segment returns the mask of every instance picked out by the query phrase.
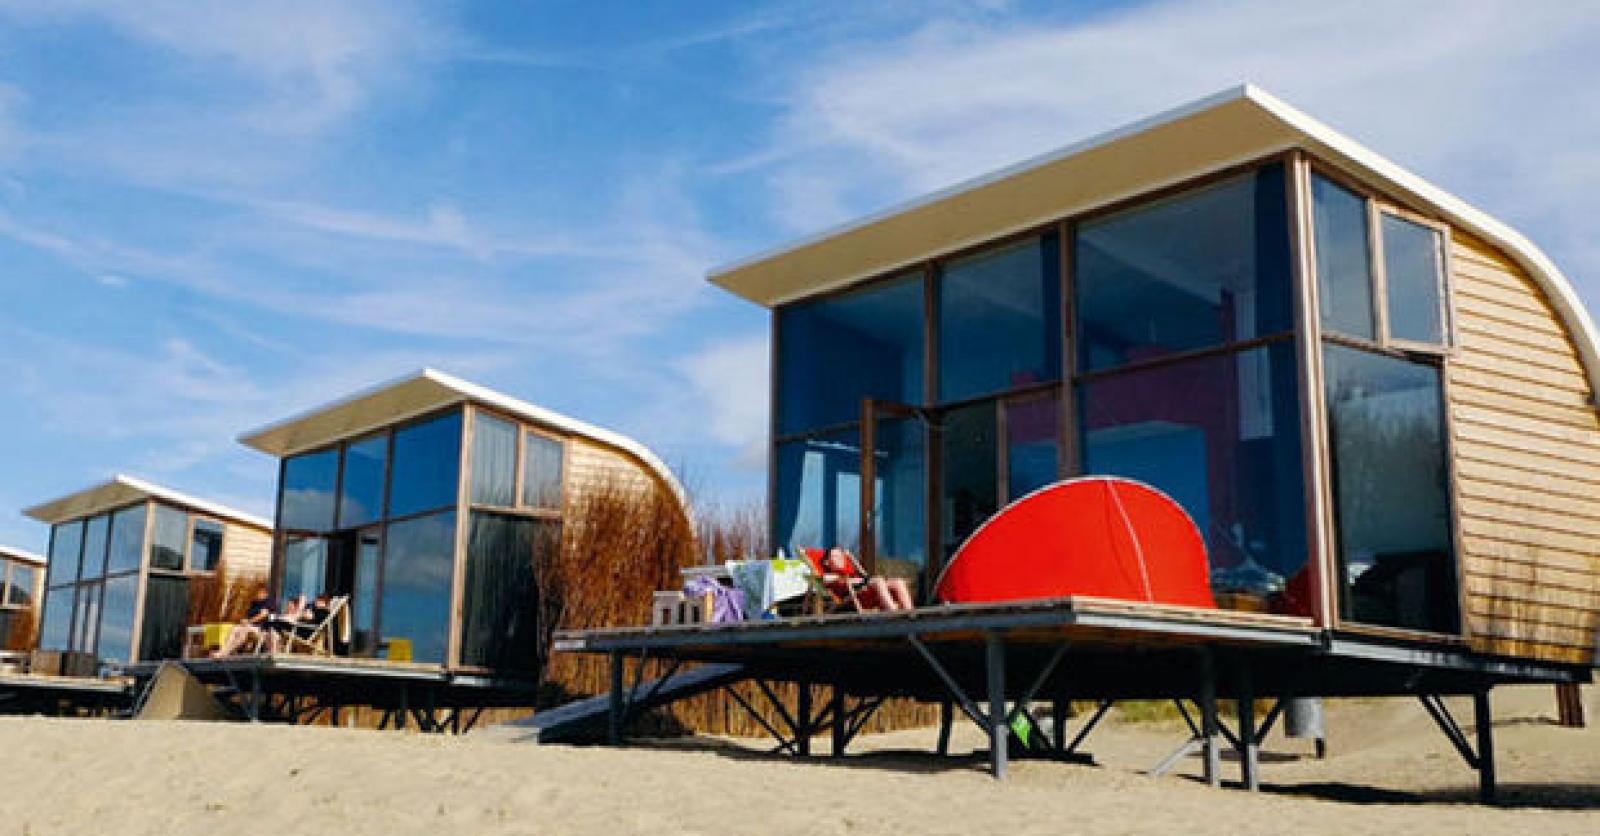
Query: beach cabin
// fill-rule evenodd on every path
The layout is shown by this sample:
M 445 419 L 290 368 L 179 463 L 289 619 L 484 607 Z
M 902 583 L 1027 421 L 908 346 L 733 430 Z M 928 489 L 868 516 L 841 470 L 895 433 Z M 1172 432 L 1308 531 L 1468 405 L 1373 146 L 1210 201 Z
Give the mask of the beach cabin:
M 539 638 L 541 588 L 583 531 L 586 502 L 601 492 L 666 498 L 661 511 L 687 531 L 683 490 L 669 469 L 647 448 L 632 439 L 436 371 L 422 370 L 247 434 L 242 443 L 281 459 L 271 583 L 279 598 L 326 593 L 347 598 L 353 620 L 349 643 L 338 650 L 345 656 L 406 666 L 491 674 L 498 678 L 532 677 L 543 661 Z M 627 550 L 573 556 L 585 565 L 566 587 L 612 589 L 628 609 L 616 619 L 643 619 L 651 590 L 678 579 L 676 558 Z M 618 561 L 641 566 L 643 573 L 622 568 Z M 566 616 L 582 620 L 569 605 Z
M 25 510 L 27 516 L 51 526 L 47 577 L 34 673 L 90 675 L 97 671 L 181 656 L 189 625 L 217 619 L 230 604 L 228 598 L 248 595 L 248 587 L 265 579 L 271 547 L 271 523 L 265 519 L 132 477 L 119 475 L 108 481 Z
M 877 572 L 909 578 L 925 596 L 956 549 L 1001 507 L 1048 483 L 1080 474 L 1122 475 L 1155 487 L 1180 503 L 1203 534 L 1219 608 L 1306 617 L 1321 629 L 1412 646 L 1447 646 L 1484 654 L 1588 665 L 1594 661 L 1600 612 L 1600 349 L 1592 320 L 1560 269 L 1522 234 L 1256 88 L 1242 87 L 712 272 L 710 281 L 772 311 L 771 534 L 776 545 L 850 546 Z
M 37 633 L 38 618 L 44 589 L 45 559 L 27 551 L 7 546 L 0 546 L 0 651 L 13 652 L 25 652 L 33 649 Z

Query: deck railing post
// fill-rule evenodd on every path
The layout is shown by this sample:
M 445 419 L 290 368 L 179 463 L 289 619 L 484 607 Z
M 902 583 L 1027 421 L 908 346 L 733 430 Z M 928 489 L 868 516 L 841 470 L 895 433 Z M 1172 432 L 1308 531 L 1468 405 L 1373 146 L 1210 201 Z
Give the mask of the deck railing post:
M 1258 734 L 1255 721 L 1255 696 L 1251 671 L 1247 662 L 1240 660 L 1238 675 L 1237 711 L 1238 715 L 1238 735 L 1241 748 L 1240 755 L 1241 782 L 1245 789 L 1251 791 L 1259 791 Z
M 610 676 L 610 689 L 608 695 L 608 743 L 614 746 L 621 745 L 623 736 L 624 704 L 624 661 L 622 651 L 613 651 L 609 654 Z
M 1204 778 L 1209 786 L 1220 787 L 1220 755 L 1217 744 L 1218 726 L 1215 661 L 1209 649 L 1201 650 L 1199 662 L 1199 705 L 1201 716 L 1201 742 L 1204 764 Z
M 1477 738 L 1477 762 L 1480 786 L 1480 800 L 1486 804 L 1493 804 L 1496 799 L 1496 774 L 1493 738 L 1493 722 L 1489 692 L 1490 688 L 1486 687 L 1474 693 L 1474 716 Z
M 996 780 L 1006 778 L 1009 738 L 1008 713 L 1006 709 L 1005 678 L 1005 655 L 1002 635 L 996 631 L 986 634 L 986 666 L 989 703 L 988 719 L 991 754 L 991 771 Z

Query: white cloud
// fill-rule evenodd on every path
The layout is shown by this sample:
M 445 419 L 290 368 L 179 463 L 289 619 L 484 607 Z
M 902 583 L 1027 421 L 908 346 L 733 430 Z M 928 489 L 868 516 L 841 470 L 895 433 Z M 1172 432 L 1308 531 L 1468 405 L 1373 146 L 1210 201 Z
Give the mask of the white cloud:
M 765 468 L 765 445 L 768 435 L 769 395 L 769 355 L 767 338 L 762 336 L 714 343 L 680 360 L 677 365 L 691 386 L 684 414 L 693 417 L 695 431 L 707 434 L 718 442 L 738 450 L 741 465 Z
M 1524 227 L 1561 256 L 1583 260 L 1573 272 L 1600 272 L 1584 241 L 1600 195 L 1600 95 L 1588 80 L 1600 75 L 1599 18 L 1588 4 L 1483 0 L 1450 4 L 1340 3 L 1285 6 L 1270 0 L 1214 0 L 1210 2 L 1141 4 L 1113 15 L 1054 25 L 931 21 L 904 38 L 843 47 L 798 74 L 770 145 L 741 163 L 765 172 L 775 218 L 801 233 L 1009 164 L 1245 80 L 1258 83 L 1406 165 Z

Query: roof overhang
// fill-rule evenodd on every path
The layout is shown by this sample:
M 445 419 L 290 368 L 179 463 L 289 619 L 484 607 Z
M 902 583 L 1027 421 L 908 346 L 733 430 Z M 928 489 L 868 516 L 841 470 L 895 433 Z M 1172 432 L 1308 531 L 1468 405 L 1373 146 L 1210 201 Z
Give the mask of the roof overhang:
M 534 424 L 566 434 L 580 436 L 632 456 L 646 465 L 683 501 L 687 496 L 674 474 L 651 450 L 636 440 L 432 369 L 422 369 L 250 432 L 238 439 L 245 445 L 277 457 L 287 457 L 350 439 L 447 407 L 472 401 L 516 416 Z
M 45 565 L 46 561 L 42 556 L 14 547 L 0 545 L 0 559 L 6 559 L 41 566 Z
M 1280 151 L 1298 148 L 1336 165 L 1384 193 L 1450 223 L 1500 249 L 1529 273 L 1568 327 L 1594 389 L 1600 390 L 1600 336 L 1572 285 L 1549 258 L 1520 233 L 1260 89 L 1243 85 L 760 255 L 711 270 L 710 282 L 768 308 L 819 294 L 989 240 L 1103 206 Z
M 172 505 L 182 507 L 227 521 L 269 531 L 273 528 L 272 521 L 221 504 L 189 495 L 135 477 L 119 474 L 108 481 L 66 496 L 28 508 L 23 512 L 28 516 L 43 523 L 52 524 L 78 519 L 147 499 L 153 499 Z

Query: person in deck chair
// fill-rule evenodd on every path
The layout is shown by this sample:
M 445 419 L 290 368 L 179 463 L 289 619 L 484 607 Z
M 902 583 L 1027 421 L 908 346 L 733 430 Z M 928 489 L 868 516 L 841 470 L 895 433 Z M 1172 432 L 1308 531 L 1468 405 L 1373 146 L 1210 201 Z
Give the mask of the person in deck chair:
M 854 558 L 845 550 L 836 547 L 829 550 L 821 561 L 822 581 L 834 595 L 842 600 L 851 598 L 851 589 L 857 589 L 854 597 L 862 610 L 905 610 L 914 609 L 915 605 L 906 582 L 899 578 L 865 577 L 857 568 Z
M 253 637 L 265 645 L 269 653 L 276 649 L 276 635 L 267 627 L 273 616 L 274 608 L 268 592 L 265 588 L 259 588 L 255 594 L 250 604 L 244 619 L 234 626 L 218 653 L 219 657 L 236 654 L 244 644 Z

